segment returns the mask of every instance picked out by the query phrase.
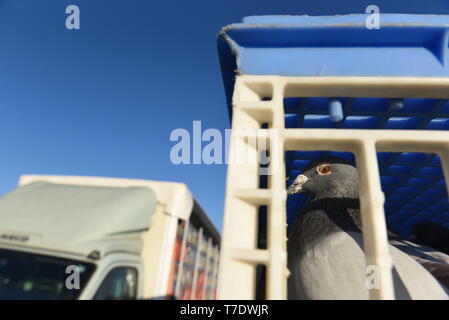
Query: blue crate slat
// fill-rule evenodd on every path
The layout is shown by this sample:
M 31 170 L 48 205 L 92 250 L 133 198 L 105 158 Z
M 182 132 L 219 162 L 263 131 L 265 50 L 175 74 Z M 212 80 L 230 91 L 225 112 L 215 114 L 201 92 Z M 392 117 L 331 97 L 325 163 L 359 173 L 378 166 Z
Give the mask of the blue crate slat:
M 265 75 L 269 74 L 291 76 L 422 76 L 445 77 L 449 75 L 448 62 L 449 16 L 421 15 L 381 14 L 380 29 L 367 29 L 366 24 L 367 14 L 354 15 L 317 17 L 303 16 L 257 16 L 244 18 L 242 23 L 232 24 L 223 28 L 218 36 L 218 45 L 225 82 L 228 88 L 236 70 L 244 74 Z
M 449 77 L 449 16 L 423 15 L 381 14 L 380 29 L 367 29 L 365 24 L 368 14 L 321 17 L 299 16 L 254 16 L 244 18 L 242 22 L 224 27 L 218 35 L 218 48 L 229 112 L 232 117 L 231 101 L 236 74 L 296 76 L 379 76 L 402 77 Z M 402 98 L 395 99 L 355 97 L 342 97 L 338 99 L 340 106 L 330 108 L 330 103 L 334 97 L 295 97 L 284 99 L 285 128 L 387 129 L 449 130 L 449 101 L 440 99 Z M 410 230 L 413 225 L 422 221 L 434 221 L 449 227 L 449 205 L 439 157 L 434 155 L 407 153 L 391 153 L 379 152 L 378 157 L 382 188 L 386 197 L 385 210 L 389 226 L 404 237 L 410 236 Z M 311 160 L 324 155 L 337 155 L 354 162 L 353 154 L 332 151 L 306 152 L 298 150 L 286 152 L 286 172 L 289 185 Z M 308 201 L 306 197 L 290 196 L 286 202 L 289 224 Z

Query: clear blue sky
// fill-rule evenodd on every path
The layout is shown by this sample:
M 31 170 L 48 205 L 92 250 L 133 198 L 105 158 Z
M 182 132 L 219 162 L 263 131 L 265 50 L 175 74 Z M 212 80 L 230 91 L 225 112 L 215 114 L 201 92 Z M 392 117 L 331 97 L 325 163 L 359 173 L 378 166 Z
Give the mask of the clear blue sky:
M 192 120 L 201 120 L 203 127 L 223 130 L 229 126 L 215 42 L 217 33 L 222 26 L 239 21 L 244 16 L 258 14 L 303 14 L 316 15 L 362 13 L 369 4 L 379 5 L 381 13 L 420 13 L 449 14 L 449 0 L 357 1 L 331 0 L 290 1 L 278 0 L 183 1 L 129 0 L 0 0 L 0 195 L 16 187 L 20 174 L 54 174 L 87 175 L 136 178 L 185 182 L 217 226 L 221 230 L 226 169 L 225 165 L 172 165 L 168 154 L 174 143 L 169 141 L 170 132 L 176 128 L 192 128 Z M 71 4 L 79 5 L 81 12 L 81 31 L 70 31 L 65 28 L 65 7 Z

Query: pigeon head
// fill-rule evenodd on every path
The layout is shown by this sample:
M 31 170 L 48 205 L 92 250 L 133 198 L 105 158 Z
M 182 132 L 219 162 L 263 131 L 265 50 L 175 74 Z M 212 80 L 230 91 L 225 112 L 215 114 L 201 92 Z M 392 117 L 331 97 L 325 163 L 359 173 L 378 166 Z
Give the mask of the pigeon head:
M 307 165 L 302 174 L 298 175 L 292 184 L 287 189 L 287 194 L 295 194 L 304 193 L 310 195 L 312 200 L 316 199 L 335 198 L 358 198 L 358 177 L 356 168 L 351 163 L 344 159 L 336 157 L 323 157 L 312 161 Z

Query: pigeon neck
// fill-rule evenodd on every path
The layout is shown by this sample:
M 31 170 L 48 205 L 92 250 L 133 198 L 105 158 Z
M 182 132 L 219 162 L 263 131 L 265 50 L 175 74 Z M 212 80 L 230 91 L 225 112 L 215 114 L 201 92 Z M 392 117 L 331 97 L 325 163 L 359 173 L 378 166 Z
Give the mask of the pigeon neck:
M 316 201 L 337 201 L 348 204 L 353 205 L 347 201 L 352 199 L 353 201 L 358 200 L 359 196 L 358 192 L 358 188 L 351 185 L 346 185 L 342 184 L 340 189 L 332 188 L 326 189 L 319 192 L 313 193 L 314 194 L 309 193 L 311 202 Z
M 306 211 L 313 211 L 318 210 L 322 211 L 329 220 L 336 224 L 340 226 L 347 226 L 354 227 L 361 229 L 360 203 L 358 197 L 352 198 L 315 198 L 311 200 L 306 209 Z
M 299 242 L 301 247 L 306 250 L 325 237 L 338 232 L 361 232 L 361 220 L 359 208 L 359 198 L 326 198 L 324 199 L 317 199 L 311 200 L 298 219 Z

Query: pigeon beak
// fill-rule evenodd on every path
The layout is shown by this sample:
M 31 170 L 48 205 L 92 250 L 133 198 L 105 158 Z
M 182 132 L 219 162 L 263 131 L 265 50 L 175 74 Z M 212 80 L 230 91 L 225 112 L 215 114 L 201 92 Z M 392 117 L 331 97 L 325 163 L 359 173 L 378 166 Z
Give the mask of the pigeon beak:
M 292 184 L 287 189 L 287 194 L 292 194 L 301 193 L 304 184 L 308 181 L 308 177 L 305 177 L 307 176 L 301 174 L 300 176 L 299 174 Z

